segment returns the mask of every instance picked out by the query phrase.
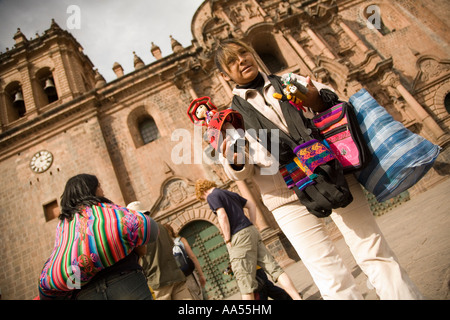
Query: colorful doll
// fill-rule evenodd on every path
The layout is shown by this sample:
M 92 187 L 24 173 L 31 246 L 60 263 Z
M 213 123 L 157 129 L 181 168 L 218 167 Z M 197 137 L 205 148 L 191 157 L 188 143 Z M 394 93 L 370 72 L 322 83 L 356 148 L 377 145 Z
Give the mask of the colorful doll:
M 195 125 L 204 126 L 208 126 L 208 124 L 212 118 L 213 115 L 217 112 L 217 108 L 211 101 L 210 97 L 205 96 L 205 97 L 198 98 L 192 101 L 188 109 L 187 113 L 190 119 Z
M 221 110 L 223 111 L 217 111 L 217 107 L 212 103 L 210 97 L 205 96 L 205 97 L 198 98 L 192 101 L 188 109 L 187 113 L 191 121 L 196 125 L 207 127 L 207 132 L 208 140 L 212 147 L 217 150 L 221 144 L 224 138 L 228 136 L 232 146 L 244 146 L 244 142 L 237 142 L 244 139 L 244 125 L 242 116 L 238 112 L 231 109 Z
M 292 74 L 286 74 L 281 77 L 281 81 L 283 82 L 284 87 L 283 94 L 275 93 L 273 95 L 276 99 L 284 101 L 288 100 L 292 106 L 296 107 L 300 111 L 302 110 L 306 112 L 303 106 L 303 101 L 306 97 L 308 90 L 306 86 L 306 83 L 302 83 L 297 80 L 290 75 Z

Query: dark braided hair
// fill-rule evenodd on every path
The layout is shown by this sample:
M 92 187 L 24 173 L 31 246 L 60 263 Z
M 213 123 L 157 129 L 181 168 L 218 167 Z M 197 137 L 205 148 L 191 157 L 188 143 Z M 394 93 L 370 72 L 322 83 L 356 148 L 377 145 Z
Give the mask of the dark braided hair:
M 61 212 L 59 216 L 60 220 L 68 219 L 70 222 L 75 214 L 83 210 L 84 207 L 89 206 L 96 205 L 99 203 L 112 203 L 112 201 L 104 197 L 97 197 L 96 192 L 99 182 L 96 176 L 88 174 L 79 174 L 69 179 L 66 184 L 64 191 L 61 197 Z

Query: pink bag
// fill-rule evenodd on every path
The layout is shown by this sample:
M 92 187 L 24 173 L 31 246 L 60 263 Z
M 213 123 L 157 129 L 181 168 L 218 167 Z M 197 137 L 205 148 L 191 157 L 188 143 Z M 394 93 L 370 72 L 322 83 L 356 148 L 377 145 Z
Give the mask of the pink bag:
M 363 137 L 351 104 L 343 102 L 323 112 L 313 118 L 313 124 L 317 127 L 332 151 L 343 167 L 346 174 L 363 168 L 371 160 L 371 154 Z

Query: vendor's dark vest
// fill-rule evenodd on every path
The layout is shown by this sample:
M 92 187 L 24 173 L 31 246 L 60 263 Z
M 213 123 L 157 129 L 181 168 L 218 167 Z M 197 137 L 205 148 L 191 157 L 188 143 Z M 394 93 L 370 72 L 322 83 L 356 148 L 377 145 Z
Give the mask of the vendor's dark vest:
M 317 168 L 318 177 L 316 180 L 316 184 L 312 185 L 301 191 L 296 186 L 294 189 L 302 204 L 306 206 L 311 213 L 319 217 L 325 217 L 331 214 L 333 209 L 347 206 L 353 199 L 344 176 L 342 167 L 338 160 L 335 159 Z M 280 106 L 288 127 L 289 135 L 280 130 L 278 130 L 279 136 L 278 146 L 279 150 L 279 162 L 281 166 L 292 161 L 295 156 L 293 149 L 298 145 L 313 139 L 321 139 L 318 135 L 317 130 L 311 125 L 309 120 L 304 117 L 303 113 L 295 108 L 287 101 L 280 101 Z M 266 129 L 267 137 L 258 137 L 264 139 L 267 143 L 267 149 L 270 152 L 276 142 L 271 139 L 271 129 L 280 129 L 275 124 L 256 109 L 247 101 L 241 97 L 234 95 L 231 108 L 239 112 L 243 116 L 245 129 L 254 129 L 253 133 L 261 134 L 260 129 Z M 274 75 L 267 76 L 276 92 L 282 93 L 282 84 L 280 78 Z

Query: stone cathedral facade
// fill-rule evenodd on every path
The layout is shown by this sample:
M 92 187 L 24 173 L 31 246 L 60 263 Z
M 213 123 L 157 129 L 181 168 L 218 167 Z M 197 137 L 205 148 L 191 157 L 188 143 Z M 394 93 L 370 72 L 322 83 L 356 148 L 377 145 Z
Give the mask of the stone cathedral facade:
M 0 54 L 0 217 L 0 288 L 3 299 L 31 299 L 36 296 L 39 272 L 52 250 L 61 194 L 68 178 L 79 173 L 97 174 L 108 198 L 123 206 L 137 200 L 142 202 L 155 220 L 169 224 L 187 238 L 199 258 L 208 281 L 204 295 L 209 299 L 222 299 L 236 292 L 234 280 L 222 272 L 228 264 L 228 257 L 218 227 L 217 219 L 206 203 L 195 200 L 193 189 L 196 178 L 207 178 L 215 181 L 222 188 L 227 188 L 255 201 L 258 205 L 257 225 L 267 246 L 283 267 L 299 258 L 260 199 L 257 187 L 250 181 L 230 181 L 219 166 L 206 156 L 209 147 L 202 137 L 202 131 L 194 127 L 185 114 L 190 102 L 197 97 L 210 96 L 219 109 L 226 109 L 231 102 L 233 85 L 221 78 L 213 62 L 214 47 L 220 39 L 232 37 L 243 40 L 255 49 L 260 68 L 268 73 L 280 74 L 291 72 L 309 76 L 334 88 L 343 100 L 364 87 L 398 120 L 411 130 L 442 146 L 443 150 L 435 166 L 420 183 L 409 191 L 411 197 L 447 178 L 449 174 L 450 80 L 450 27 L 447 17 L 450 7 L 447 0 L 424 1 L 388 0 L 205 0 L 192 17 L 192 44 L 185 48 L 172 38 L 172 53 L 163 53 L 148 34 L 149 50 L 156 60 L 148 64 L 134 54 L 134 70 L 124 71 L 119 62 L 111 66 L 118 78 L 107 83 L 73 36 L 53 21 L 43 34 L 30 39 L 19 30 L 13 35 L 14 47 Z

